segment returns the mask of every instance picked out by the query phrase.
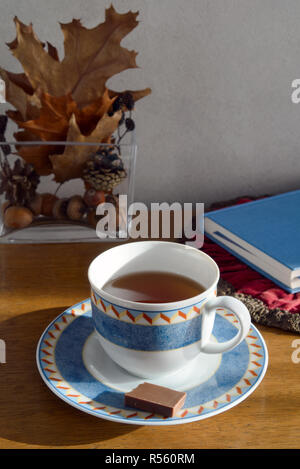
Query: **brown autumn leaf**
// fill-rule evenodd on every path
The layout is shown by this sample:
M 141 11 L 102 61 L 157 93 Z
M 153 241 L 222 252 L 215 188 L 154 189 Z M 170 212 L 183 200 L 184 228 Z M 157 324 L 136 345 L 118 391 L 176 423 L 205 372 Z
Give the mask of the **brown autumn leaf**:
M 15 74 L 4 70 L 0 68 L 0 76 L 5 83 L 6 87 L 6 100 L 11 104 L 19 111 L 21 115 L 23 120 L 27 120 L 28 117 L 32 117 L 37 115 L 39 111 L 40 103 L 38 96 L 35 93 L 27 79 L 26 75 L 22 74 Z
M 77 107 L 75 112 L 76 120 L 81 131 L 84 135 L 88 135 L 95 129 L 100 118 L 101 118 L 108 112 L 112 105 L 115 100 L 115 97 L 110 97 L 109 90 L 105 89 L 103 95 L 81 109 Z
M 6 113 L 22 130 L 14 135 L 19 144 L 17 148 L 21 157 L 33 164 L 40 175 L 46 175 L 54 172 L 56 179 L 62 181 L 81 176 L 80 169 L 86 160 L 86 147 L 67 147 L 48 145 L 26 146 L 21 143 L 39 139 L 46 141 L 84 141 L 111 142 L 113 133 L 117 128 L 121 115 L 116 112 L 111 118 L 107 113 L 116 97 L 124 93 L 106 89 L 106 82 L 110 77 L 127 69 L 136 67 L 136 52 L 127 50 L 120 45 L 122 39 L 137 26 L 137 13 L 118 14 L 112 6 L 106 10 L 105 22 L 92 29 L 85 28 L 78 19 L 69 23 L 60 25 L 64 35 L 65 56 L 61 62 L 57 50 L 50 42 L 44 43 L 35 35 L 32 24 L 26 25 L 15 17 L 16 39 L 8 44 L 13 54 L 21 63 L 25 73 L 16 74 L 0 69 L 0 76 L 5 80 L 7 91 L 7 100 L 17 109 Z M 148 89 L 131 92 L 135 101 L 149 94 L 152 90 Z
M 35 119 L 23 122 L 18 120 L 15 120 L 19 127 L 27 130 L 34 134 L 34 140 L 38 138 L 44 141 L 56 141 L 65 140 L 67 134 L 70 116 L 75 112 L 76 104 L 69 95 L 60 98 L 52 97 L 44 93 L 41 97 L 41 108 L 39 116 Z
M 42 109 L 39 115 L 35 120 L 23 122 L 21 113 L 17 111 L 8 110 L 6 114 L 24 130 L 14 134 L 17 141 L 21 142 L 36 141 L 38 136 L 42 141 L 62 141 L 67 140 L 70 123 L 71 118 L 74 113 L 76 123 L 83 137 L 92 133 L 96 127 L 99 121 L 107 112 L 114 100 L 109 97 L 107 89 L 103 96 L 93 103 L 80 110 L 74 100 L 69 96 L 58 98 L 45 94 L 41 95 L 41 101 Z M 33 164 L 39 175 L 47 175 L 53 172 L 52 166 L 49 155 L 58 154 L 62 152 L 63 146 L 44 145 L 30 146 L 21 145 L 17 147 L 20 156 L 28 163 Z M 73 131 L 72 137 L 76 139 L 78 134 Z M 79 147 L 73 149 L 79 151 Z M 92 139 L 95 137 L 93 133 Z
M 48 175 L 52 173 L 52 166 L 51 162 L 49 158 L 49 154 L 61 151 L 63 147 L 51 145 L 40 145 L 28 146 L 22 145 L 22 142 L 29 142 L 37 140 L 34 134 L 27 130 L 23 130 L 14 134 L 15 140 L 21 143 L 16 146 L 19 155 L 28 163 L 32 163 L 37 173 L 42 176 Z
M 7 79 L 17 86 L 21 88 L 26 94 L 32 95 L 34 94 L 34 90 L 30 84 L 30 83 L 27 78 L 27 77 L 24 73 L 20 73 L 6 72 L 5 70 L 1 69 L 0 70 L 3 71 L 7 75 Z
M 76 121 L 74 113 L 70 119 L 69 130 L 67 138 L 67 142 L 91 143 L 95 143 L 95 145 L 83 146 L 85 145 L 66 145 L 64 153 L 51 155 L 49 157 L 52 164 L 52 170 L 55 176 L 55 180 L 58 182 L 64 182 L 68 180 L 81 177 L 82 175 L 83 168 L 90 154 L 96 151 L 99 146 L 99 143 L 106 142 L 117 128 L 122 115 L 121 110 L 112 116 L 104 115 L 99 121 L 93 132 L 88 137 L 82 134 Z
M 59 97 L 54 97 L 48 94 L 44 93 L 40 96 L 41 107 L 40 112 L 37 118 L 32 120 L 23 121 L 19 112 L 8 111 L 8 116 L 17 123 L 20 128 L 26 129 L 40 139 L 44 141 L 61 141 L 66 140 L 68 132 L 70 118 L 74 113 L 78 126 L 83 134 L 88 135 L 94 130 L 99 120 L 110 108 L 115 98 L 110 98 L 107 90 L 105 90 L 104 95 L 89 105 L 79 110 L 77 104 L 70 95 Z
M 84 27 L 79 20 L 74 19 L 71 23 L 61 24 L 61 28 L 64 35 L 64 44 L 65 54 L 63 60 L 60 62 L 55 48 L 50 47 L 49 52 L 45 49 L 44 44 L 36 36 L 31 25 L 27 26 L 15 18 L 17 38 L 9 44 L 12 53 L 20 62 L 33 89 L 40 89 L 53 96 L 60 96 L 71 94 L 74 100 L 82 107 L 102 96 L 105 90 L 107 80 L 114 75 L 130 68 L 136 68 L 136 52 L 123 48 L 120 44 L 123 38 L 133 30 L 138 24 L 136 18 L 138 13 L 130 12 L 119 15 L 112 6 L 106 10 L 105 22 L 91 29 Z
M 18 27 L 23 33 L 28 34 L 32 34 L 36 41 L 43 47 L 45 46 L 45 44 L 39 40 L 33 29 L 33 24 L 31 23 L 28 25 L 22 23 L 15 15 L 14 20 L 18 25 Z M 10 47 L 11 50 L 17 47 L 18 43 L 18 42 L 17 38 L 12 41 L 12 42 L 6 44 Z
M 21 113 L 24 120 L 36 117 L 40 104 L 38 93 L 36 93 L 25 73 L 13 73 L 0 68 L 0 77 L 4 80 L 6 87 L 6 100 L 16 108 Z M 21 22 L 16 17 L 14 22 L 18 22 L 18 26 L 24 34 L 31 34 L 39 45 L 43 47 L 46 45 L 37 38 L 34 32 L 32 23 L 28 26 Z M 49 42 L 47 43 L 49 55 L 58 60 L 58 56 L 56 48 Z M 12 50 L 18 46 L 17 39 L 7 44 L 10 48 Z M 38 87 L 36 91 L 40 91 Z
M 49 42 L 47 42 L 47 47 L 49 55 L 54 59 L 54 60 L 59 61 L 59 57 L 58 52 L 55 46 L 54 46 Z

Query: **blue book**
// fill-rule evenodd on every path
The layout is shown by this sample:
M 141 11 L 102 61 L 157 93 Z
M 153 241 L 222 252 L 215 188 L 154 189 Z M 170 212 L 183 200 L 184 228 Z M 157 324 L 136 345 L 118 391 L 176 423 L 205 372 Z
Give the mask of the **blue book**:
M 205 215 L 205 234 L 215 242 L 251 267 L 272 280 L 282 288 L 292 293 L 300 292 L 300 190 L 290 192 L 210 212 Z

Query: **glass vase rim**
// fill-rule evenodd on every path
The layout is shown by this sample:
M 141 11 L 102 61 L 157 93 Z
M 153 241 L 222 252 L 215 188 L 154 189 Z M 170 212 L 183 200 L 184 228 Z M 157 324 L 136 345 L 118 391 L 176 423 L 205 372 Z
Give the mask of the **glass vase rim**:
M 104 143 L 95 141 L 91 142 L 64 141 L 39 141 L 26 141 L 22 142 L 18 141 L 10 141 L 0 142 L 0 147 L 5 145 L 14 146 L 71 146 L 93 146 L 98 145 L 96 146 L 113 147 L 111 146 L 118 147 L 137 147 L 137 143 Z

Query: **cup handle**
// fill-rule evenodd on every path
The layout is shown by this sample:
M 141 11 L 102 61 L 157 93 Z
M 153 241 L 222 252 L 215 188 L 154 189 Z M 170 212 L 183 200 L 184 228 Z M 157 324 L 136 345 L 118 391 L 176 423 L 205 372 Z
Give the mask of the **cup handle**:
M 205 304 L 202 316 L 201 347 L 201 351 L 208 354 L 221 353 L 231 350 L 237 346 L 246 336 L 250 329 L 251 319 L 249 312 L 245 305 L 241 301 L 229 296 L 219 296 L 221 297 L 212 298 Z M 238 333 L 231 339 L 222 343 L 212 342 L 210 339 L 214 324 L 216 311 L 217 308 L 227 309 L 235 315 L 239 321 L 240 327 Z

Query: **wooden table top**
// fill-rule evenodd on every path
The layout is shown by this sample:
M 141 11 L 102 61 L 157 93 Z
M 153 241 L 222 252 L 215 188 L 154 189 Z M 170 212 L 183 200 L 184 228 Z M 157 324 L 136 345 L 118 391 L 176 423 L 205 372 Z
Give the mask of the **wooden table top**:
M 237 406 L 214 417 L 192 423 L 176 426 L 154 427 L 126 425 L 96 418 L 71 407 L 53 395 L 41 380 L 35 362 L 35 352 L 38 339 L 47 325 L 67 307 L 90 296 L 87 275 L 88 264 L 97 254 L 110 247 L 112 243 L 96 243 L 90 244 L 26 245 L 0 245 L 0 338 L 6 342 L 6 364 L 0 364 L 0 448 L 55 448 L 160 449 L 241 448 L 300 448 L 300 383 L 299 379 L 300 365 L 292 361 L 292 342 L 300 336 L 275 329 L 257 326 L 265 339 L 269 352 L 269 366 L 265 377 L 257 389 L 245 400 Z

